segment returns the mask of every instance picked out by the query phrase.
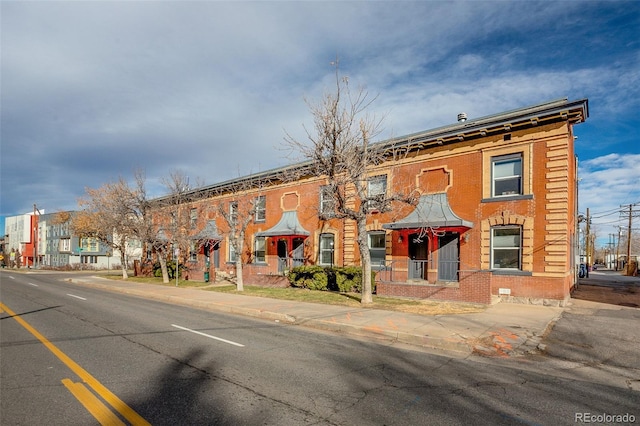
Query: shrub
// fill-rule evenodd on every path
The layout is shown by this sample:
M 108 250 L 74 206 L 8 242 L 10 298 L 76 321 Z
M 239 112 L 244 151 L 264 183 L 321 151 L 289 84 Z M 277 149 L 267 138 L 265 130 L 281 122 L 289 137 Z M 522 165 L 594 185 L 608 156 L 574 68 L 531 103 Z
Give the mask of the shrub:
M 324 267 L 314 265 L 310 266 L 300 266 L 292 268 L 287 276 L 292 287 L 304 288 L 313 290 L 347 292 L 361 292 L 362 288 L 362 268 L 353 266 L 345 267 Z M 375 272 L 372 272 L 372 279 L 373 291 L 375 291 Z
M 289 283 L 294 287 L 304 288 L 314 290 L 319 290 L 324 291 L 328 290 L 327 283 L 328 285 L 328 278 L 324 268 L 317 266 L 299 266 L 291 269 L 288 275 Z

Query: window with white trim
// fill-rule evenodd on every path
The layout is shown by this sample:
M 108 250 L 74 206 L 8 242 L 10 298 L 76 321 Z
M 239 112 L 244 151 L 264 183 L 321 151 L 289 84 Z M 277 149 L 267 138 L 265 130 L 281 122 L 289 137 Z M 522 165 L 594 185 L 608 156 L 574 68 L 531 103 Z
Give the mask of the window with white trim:
M 499 226 L 491 228 L 491 265 L 492 269 L 521 269 L 521 254 L 522 248 L 521 244 L 522 238 L 522 228 L 519 226 Z
M 319 210 L 322 217 L 327 218 L 332 217 L 335 213 L 335 200 L 332 187 L 328 185 L 320 187 L 320 203 Z
M 382 206 L 381 202 L 384 198 L 386 194 L 387 186 L 387 175 L 377 175 L 379 176 L 374 176 L 368 179 L 367 186 L 368 209 L 373 210 L 380 210 Z
M 234 246 L 230 241 L 228 245 L 229 247 L 229 257 L 228 261 L 231 263 L 232 263 L 236 262 L 237 254 Z
M 190 225 L 191 229 L 195 229 L 197 225 L 198 213 L 198 212 L 197 208 L 193 208 L 191 209 L 190 210 Z
M 335 239 L 334 234 L 330 233 L 324 233 L 320 235 L 319 254 L 319 264 L 323 266 L 333 266 L 334 262 L 334 249 Z
M 254 263 L 262 263 L 266 262 L 266 237 L 260 236 L 255 238 L 254 247 Z
M 495 157 L 492 158 L 492 197 L 519 195 L 523 194 L 522 187 L 522 154 L 514 154 L 505 156 Z
M 385 244 L 385 240 L 386 240 L 384 231 L 374 231 L 368 233 L 368 238 L 370 255 L 372 268 L 380 268 L 385 266 L 386 248 Z
M 230 202 L 229 207 L 229 221 L 232 226 L 233 226 L 237 223 L 238 213 L 238 203 L 236 202 Z
M 255 222 L 264 222 L 266 219 L 266 195 L 262 195 L 255 198 L 255 203 L 254 207 L 255 213 Z
M 199 245 L 200 244 L 196 241 L 192 241 L 190 242 L 189 253 L 189 260 L 192 262 L 197 262 L 197 257 Z
M 61 238 L 59 241 L 59 252 L 70 252 L 71 250 L 71 239 L 69 238 Z

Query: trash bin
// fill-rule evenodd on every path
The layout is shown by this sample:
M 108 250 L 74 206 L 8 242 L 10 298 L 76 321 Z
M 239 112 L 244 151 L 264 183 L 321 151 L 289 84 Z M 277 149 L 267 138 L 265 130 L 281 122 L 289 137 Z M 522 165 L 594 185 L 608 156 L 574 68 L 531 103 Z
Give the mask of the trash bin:
M 207 271 L 205 272 L 204 273 L 204 280 L 205 282 L 209 282 L 210 275 L 208 271 Z

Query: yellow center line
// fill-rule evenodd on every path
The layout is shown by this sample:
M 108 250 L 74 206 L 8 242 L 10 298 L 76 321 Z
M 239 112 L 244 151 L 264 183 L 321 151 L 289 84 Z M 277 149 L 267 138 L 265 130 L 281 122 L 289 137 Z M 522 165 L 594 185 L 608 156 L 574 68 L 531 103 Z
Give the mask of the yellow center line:
M 102 426 L 125 426 L 125 424 L 85 386 L 81 383 L 75 383 L 69 379 L 63 379 L 62 382 L 67 388 L 87 409 Z
M 109 390 L 90 374 L 58 348 L 50 342 L 34 328 L 0 301 L 0 308 L 2 309 L 34 336 L 71 370 L 86 383 L 99 395 L 106 401 L 119 413 L 133 425 L 136 426 L 151 425 L 147 421 Z

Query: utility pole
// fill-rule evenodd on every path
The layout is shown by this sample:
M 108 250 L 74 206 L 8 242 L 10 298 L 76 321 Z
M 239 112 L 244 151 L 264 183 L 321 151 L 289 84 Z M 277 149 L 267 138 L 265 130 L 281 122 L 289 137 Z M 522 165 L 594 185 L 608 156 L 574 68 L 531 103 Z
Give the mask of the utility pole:
M 589 278 L 590 260 L 590 211 L 588 207 L 586 210 L 586 231 L 585 235 L 586 257 L 586 278 Z
M 622 227 L 618 226 L 618 238 L 616 248 L 616 263 L 615 270 L 618 271 L 619 267 L 619 260 L 620 244 L 621 232 L 621 228 Z
M 632 231 L 632 204 L 629 204 L 628 226 L 627 237 L 627 241 L 626 262 L 625 275 L 633 275 L 632 271 L 630 271 L 629 266 L 631 264 L 630 259 L 630 255 Z

